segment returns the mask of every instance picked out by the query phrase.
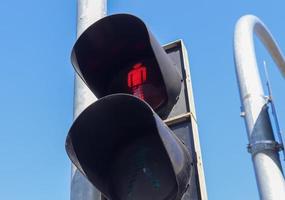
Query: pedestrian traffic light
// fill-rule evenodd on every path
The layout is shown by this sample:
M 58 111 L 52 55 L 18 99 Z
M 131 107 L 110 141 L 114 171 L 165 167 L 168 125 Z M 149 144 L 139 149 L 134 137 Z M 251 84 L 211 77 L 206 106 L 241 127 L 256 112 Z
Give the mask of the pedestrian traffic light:
M 181 89 L 182 78 L 166 53 L 156 40 L 143 22 L 137 17 L 126 14 L 119 14 L 106 17 L 94 23 L 77 39 L 72 51 L 72 62 L 75 70 L 99 100 L 92 104 L 81 113 L 74 122 L 68 134 L 66 142 L 66 150 L 71 160 L 87 179 L 110 200 L 180 200 L 188 187 L 193 170 L 191 157 L 187 148 L 172 132 L 160 117 L 165 117 L 171 110 L 178 99 Z
M 132 95 L 124 94 L 114 94 L 102 98 L 92 104 L 80 114 L 73 124 L 68 134 L 66 142 L 66 150 L 71 160 L 75 165 L 89 180 L 92 184 L 104 194 L 108 199 L 117 200 L 176 200 L 180 199 L 186 190 L 190 178 L 191 166 L 190 156 L 185 145 L 179 140 L 152 109 L 148 104 Z
M 167 115 L 177 100 L 181 89 L 181 77 L 177 70 L 164 50 L 156 40 L 141 19 L 134 16 L 126 14 L 118 14 L 103 18 L 92 25 L 79 37 L 74 46 L 72 52 L 72 62 L 75 69 L 80 76 L 95 95 L 99 98 L 110 94 L 119 93 L 126 93 L 134 95 L 147 102 L 161 116 Z

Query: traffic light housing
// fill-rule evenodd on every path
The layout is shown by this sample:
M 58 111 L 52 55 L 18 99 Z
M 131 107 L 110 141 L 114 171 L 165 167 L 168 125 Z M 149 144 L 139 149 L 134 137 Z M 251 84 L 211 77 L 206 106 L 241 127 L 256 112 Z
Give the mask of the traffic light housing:
M 152 199 L 159 200 L 176 200 L 180 199 L 186 190 L 190 178 L 191 166 L 190 156 L 185 145 L 179 140 L 152 109 L 149 105 L 134 96 L 125 94 L 114 94 L 102 98 L 85 109 L 79 117 L 74 122 L 68 134 L 66 142 L 66 149 L 70 158 L 75 165 L 89 180 L 92 184 L 104 194 L 108 199 L 123 200 L 135 199 L 140 200 Z
M 134 95 L 147 102 L 161 116 L 166 116 L 170 111 L 177 100 L 181 89 L 181 76 L 164 50 L 145 25 L 142 20 L 132 15 L 126 14 L 118 14 L 106 17 L 96 22 L 92 25 L 79 37 L 74 46 L 72 52 L 72 63 L 76 71 L 84 81 L 97 98 L 116 93 L 126 93 Z
M 71 160 L 89 181 L 109 199 L 122 200 L 128 199 L 143 200 L 149 199 L 162 200 L 177 200 L 181 199 L 187 188 L 194 170 L 192 168 L 192 159 L 185 145 L 180 141 L 160 118 L 165 118 L 170 113 L 178 99 L 181 91 L 182 79 L 176 68 L 164 50 L 159 44 L 142 21 L 136 17 L 125 13 L 104 18 L 91 25 L 77 40 L 72 51 L 72 62 L 76 71 L 91 90 L 99 99 L 80 114 L 71 127 L 66 142 L 66 150 Z

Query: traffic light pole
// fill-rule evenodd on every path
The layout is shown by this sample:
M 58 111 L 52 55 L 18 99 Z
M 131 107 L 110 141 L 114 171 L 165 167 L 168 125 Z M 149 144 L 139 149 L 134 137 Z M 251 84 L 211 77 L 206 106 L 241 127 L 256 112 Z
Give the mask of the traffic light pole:
M 107 0 L 78 0 L 77 5 L 77 38 L 93 23 L 98 20 L 102 18 L 106 15 L 107 4 Z M 74 165 L 72 165 L 71 185 L 71 189 L 70 200 L 100 200 L 101 196 L 99 191 L 78 171 Z M 83 110 L 97 99 L 77 74 L 75 74 L 74 93 L 74 119 L 76 119 Z

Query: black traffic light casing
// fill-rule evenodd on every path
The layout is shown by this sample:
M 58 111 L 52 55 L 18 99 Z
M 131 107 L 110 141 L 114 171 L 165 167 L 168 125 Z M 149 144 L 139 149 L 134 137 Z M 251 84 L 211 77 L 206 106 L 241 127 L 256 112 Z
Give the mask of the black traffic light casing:
M 146 101 L 160 116 L 166 116 L 170 111 L 177 100 L 181 89 L 181 77 L 173 63 L 159 43 L 158 43 L 142 20 L 132 15 L 126 14 L 118 14 L 106 17 L 96 22 L 92 25 L 79 37 L 74 46 L 72 52 L 72 63 L 76 71 L 95 95 L 100 98 L 110 94 L 119 93 L 126 93 L 135 95 Z M 137 66 L 141 66 L 136 70 Z M 137 93 L 144 93 L 142 95 Z
M 91 90 L 99 99 L 83 111 L 74 122 L 68 134 L 66 142 L 66 150 L 71 160 L 87 179 L 110 200 L 180 200 L 187 189 L 194 171 L 192 167 L 192 159 L 187 148 L 173 133 L 160 117 L 165 119 L 174 107 L 181 92 L 182 80 L 181 76 L 165 51 L 159 44 L 142 21 L 137 17 L 126 14 L 119 14 L 106 17 L 94 23 L 77 40 L 72 51 L 72 63 L 76 71 Z
M 90 182 L 106 196 L 109 200 L 144 200 L 148 199 L 163 200 L 179 200 L 182 196 L 187 188 L 189 181 L 191 172 L 193 173 L 189 152 L 185 146 L 172 132 L 157 115 L 150 106 L 133 95 L 123 94 L 114 94 L 102 98 L 85 109 L 75 121 L 72 126 L 68 134 L 66 142 L 66 150 L 71 160 L 80 171 L 88 178 Z

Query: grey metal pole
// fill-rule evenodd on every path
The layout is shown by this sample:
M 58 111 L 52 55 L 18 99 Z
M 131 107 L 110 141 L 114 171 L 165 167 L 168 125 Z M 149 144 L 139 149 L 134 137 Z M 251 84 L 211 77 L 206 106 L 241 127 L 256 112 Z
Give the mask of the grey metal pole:
M 284 76 L 285 73 L 285 60 L 277 44 L 267 28 L 258 18 L 252 15 L 248 15 L 240 18 L 236 25 L 234 39 L 234 51 L 236 70 L 240 93 L 244 117 L 247 129 L 249 144 L 249 152 L 251 153 L 260 197 L 261 200 L 281 200 L 285 199 L 285 183 L 278 152 L 280 150 L 280 146 L 275 140 L 267 108 L 267 100 L 264 94 L 259 74 L 256 58 L 253 39 L 254 33 L 259 37 L 271 55 Z
M 77 38 L 93 23 L 106 15 L 107 4 L 107 0 L 78 0 L 77 15 Z M 76 168 L 76 167 L 72 165 L 71 185 L 71 189 L 70 200 L 100 200 L 101 198 L 100 192 L 91 184 L 89 182 Z M 83 110 L 96 100 L 96 98 L 76 73 L 75 77 L 74 90 L 74 119 L 76 119 Z

